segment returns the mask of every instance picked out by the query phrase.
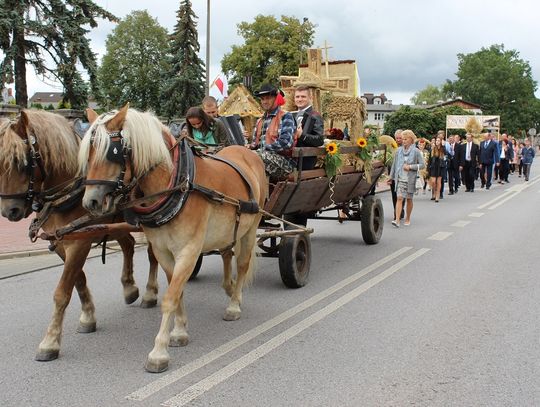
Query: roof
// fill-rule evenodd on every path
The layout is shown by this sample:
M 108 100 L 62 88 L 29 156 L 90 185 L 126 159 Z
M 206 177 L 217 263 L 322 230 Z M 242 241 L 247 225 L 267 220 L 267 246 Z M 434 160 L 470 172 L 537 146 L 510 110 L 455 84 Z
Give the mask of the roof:
M 28 100 L 32 103 L 58 103 L 62 100 L 63 94 L 62 92 L 37 92 Z
M 372 93 L 365 93 L 361 95 L 361 98 L 365 98 L 368 105 L 373 105 L 374 103 L 374 99 L 377 98 L 381 99 L 382 103 L 386 102 L 388 100 L 385 94 L 383 93 L 382 93 L 379 95 L 375 95 Z
M 357 62 L 354 60 L 337 60 L 335 61 L 328 61 L 328 64 L 330 65 L 349 64 L 353 64 Z M 304 68 L 308 67 L 308 64 L 300 64 L 299 66 L 300 68 Z M 323 60 L 322 65 L 327 64 Z
M 249 116 L 259 117 L 263 115 L 263 110 L 247 89 L 243 84 L 239 84 L 230 94 L 219 107 L 219 115 L 228 115 L 237 114 L 242 117 Z
M 460 98 L 456 98 L 456 99 L 449 100 L 435 104 L 431 105 L 427 105 L 423 106 L 427 109 L 430 109 L 452 105 L 457 105 L 462 107 L 465 109 L 480 109 L 483 107 L 482 106 L 472 102 L 466 101 Z

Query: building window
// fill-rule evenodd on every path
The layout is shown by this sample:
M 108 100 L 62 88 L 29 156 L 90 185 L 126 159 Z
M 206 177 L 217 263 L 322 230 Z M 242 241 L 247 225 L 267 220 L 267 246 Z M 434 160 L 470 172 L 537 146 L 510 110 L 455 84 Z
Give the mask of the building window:
M 384 119 L 384 113 L 375 113 L 375 119 L 376 121 L 380 121 Z
M 381 103 L 381 99 L 379 98 L 374 98 L 374 104 L 376 105 L 380 105 Z
M 348 80 L 338 80 L 338 88 L 341 89 L 348 89 Z

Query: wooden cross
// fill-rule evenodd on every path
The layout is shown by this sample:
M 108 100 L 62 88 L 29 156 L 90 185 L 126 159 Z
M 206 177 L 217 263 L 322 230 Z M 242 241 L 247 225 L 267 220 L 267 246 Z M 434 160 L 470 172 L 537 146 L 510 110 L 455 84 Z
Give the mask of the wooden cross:
M 324 42 L 324 47 L 320 47 L 324 49 L 325 55 L 325 62 L 326 74 L 326 78 L 329 79 L 329 67 L 328 63 L 329 63 L 328 53 L 328 49 L 333 48 L 333 47 L 328 44 L 326 40 Z

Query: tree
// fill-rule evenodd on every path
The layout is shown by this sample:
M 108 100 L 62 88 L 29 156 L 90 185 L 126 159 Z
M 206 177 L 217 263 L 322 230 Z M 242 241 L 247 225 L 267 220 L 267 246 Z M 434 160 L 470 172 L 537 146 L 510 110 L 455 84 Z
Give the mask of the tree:
M 505 50 L 503 44 L 483 48 L 477 52 L 469 54 L 458 54 L 459 63 L 456 82 L 448 81 L 444 86 L 445 90 L 481 105 L 485 114 L 501 115 L 502 131 L 515 133 L 520 129 L 534 127 L 539 112 L 538 101 L 534 95 L 537 88 L 537 82 L 533 80 L 531 68 L 528 62 L 521 59 L 518 52 L 514 50 Z
M 232 51 L 224 56 L 221 63 L 222 70 L 227 76 L 231 76 L 230 84 L 242 83 L 244 77 L 252 76 L 252 85 L 256 90 L 263 82 L 276 83 L 279 75 L 295 75 L 298 71 L 298 66 L 302 57 L 313 43 L 314 30 L 315 26 L 307 18 L 302 22 L 293 17 L 282 16 L 280 22 L 273 16 L 257 15 L 253 23 L 241 22 L 238 26 L 238 34 L 244 38 L 244 45 L 232 47 Z
M 417 108 L 409 106 L 404 106 L 390 115 L 385 121 L 384 134 L 393 135 L 397 129 L 411 129 L 419 137 L 424 137 L 430 139 L 436 134 L 438 130 L 444 130 L 446 127 L 446 115 L 466 115 L 472 113 L 457 106 L 451 106 L 433 109 Z
M 179 115 L 184 115 L 189 107 L 199 105 L 205 94 L 205 70 L 203 61 L 197 56 L 200 49 L 195 19 L 197 18 L 193 11 L 190 0 L 183 0 L 177 14 L 177 21 L 174 30 L 169 39 L 168 56 L 168 69 L 164 72 L 161 96 L 161 113 L 170 118 Z
M 159 112 L 160 73 L 166 68 L 165 52 L 167 45 L 167 31 L 146 11 L 134 11 L 123 19 L 108 36 L 106 42 L 106 52 L 98 72 L 101 91 L 99 98 L 100 103 L 108 108 L 109 106 L 118 107 L 130 102 L 131 106 L 143 110 L 152 109 Z
M 86 27 L 97 27 L 96 18 L 103 18 L 116 22 L 116 17 L 89 0 L 56 0 L 52 1 L 24 0 L 3 0 L 0 4 L 0 47 L 5 55 L 0 66 L 0 81 L 3 85 L 15 81 L 16 103 L 22 106 L 27 106 L 28 100 L 26 77 L 26 65 L 33 66 L 37 74 L 61 82 L 64 88 L 64 101 L 75 107 L 83 107 L 86 103 L 88 89 L 77 69 L 80 64 L 87 71 L 93 91 L 98 92 L 96 76 L 97 65 L 95 55 L 91 50 L 86 34 L 90 31 Z
M 429 84 L 427 87 L 415 93 L 415 94 L 411 99 L 411 103 L 415 105 L 420 105 L 425 104 L 430 105 L 435 104 L 442 100 L 446 100 L 448 95 L 444 92 L 443 87 L 439 87 Z

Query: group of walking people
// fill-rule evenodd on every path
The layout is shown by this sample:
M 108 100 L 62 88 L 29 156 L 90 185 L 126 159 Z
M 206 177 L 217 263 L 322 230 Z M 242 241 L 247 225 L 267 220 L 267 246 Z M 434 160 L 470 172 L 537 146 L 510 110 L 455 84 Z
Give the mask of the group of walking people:
M 440 131 L 429 141 L 424 138 L 417 139 L 412 130 L 396 130 L 394 137 L 398 147 L 394 155 L 392 166 L 390 170 L 388 183 L 391 187 L 394 209 L 393 226 L 399 227 L 403 218 L 405 226 L 410 226 L 414 195 L 421 189 L 425 195 L 427 188 L 432 192 L 431 200 L 437 203 L 443 198 L 445 183 L 447 182 L 450 196 L 456 194 L 461 185 L 465 185 L 465 192 L 474 193 L 476 180 L 480 179 L 482 188 L 490 190 L 493 178 L 500 183 L 509 183 L 509 174 L 517 171 L 528 182 L 531 165 L 535 156 L 534 148 L 528 138 L 520 142 L 504 133 L 499 141 L 495 140 L 492 133 L 488 132 L 482 135 L 483 140 L 478 144 L 473 140 L 472 134 L 467 133 L 464 141 L 460 135 L 452 135 L 445 138 L 445 131 Z

